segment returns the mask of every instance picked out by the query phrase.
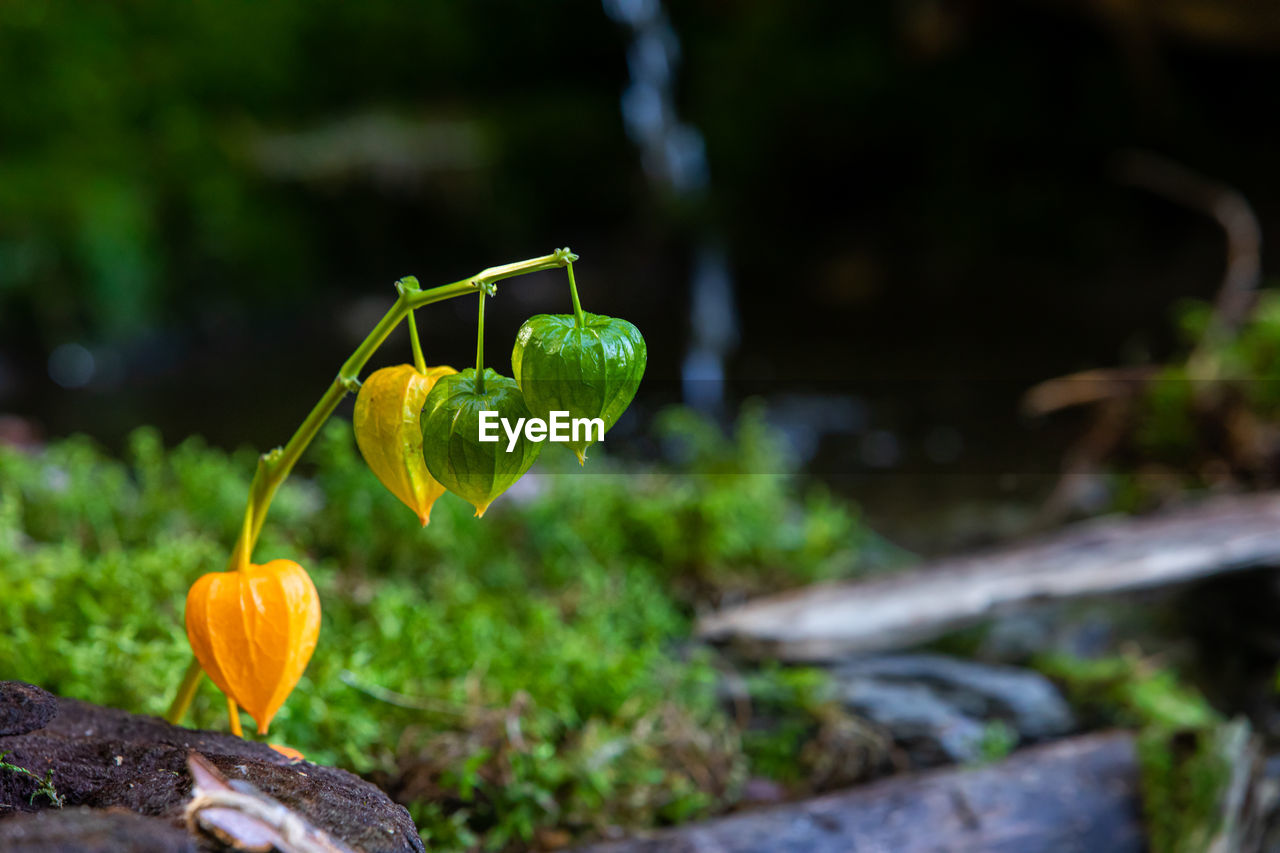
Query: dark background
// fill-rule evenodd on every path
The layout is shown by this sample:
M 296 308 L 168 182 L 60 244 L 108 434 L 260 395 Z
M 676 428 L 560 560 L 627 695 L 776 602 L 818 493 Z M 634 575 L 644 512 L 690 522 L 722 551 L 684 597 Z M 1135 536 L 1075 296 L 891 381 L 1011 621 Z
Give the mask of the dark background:
M 633 419 L 620 426 L 617 446 L 646 457 L 645 418 L 681 395 L 680 368 L 691 338 L 690 281 L 699 245 L 723 246 L 734 285 L 738 343 L 727 355 L 727 419 L 746 396 L 764 395 L 775 420 L 812 449 L 811 470 L 876 505 L 1018 491 L 1018 479 L 1048 479 L 1078 425 L 1070 416 L 1035 422 L 1018 415 L 1019 396 L 1034 382 L 1081 368 L 1161 361 L 1183 351 L 1172 316 L 1179 299 L 1212 299 L 1223 270 L 1223 238 L 1211 219 L 1116 180 L 1116 153 L 1139 147 L 1241 190 L 1270 235 L 1280 213 L 1276 101 L 1280 16 L 1263 0 L 1074 3 L 920 0 L 871 3 L 681 2 L 664 9 L 680 52 L 673 79 L 677 119 L 701 133 L 710 175 L 706 190 L 682 195 L 647 173 L 619 106 L 634 73 L 633 32 L 598 3 L 210 2 L 32 2 L 0 5 L 0 409 L 9 435 L 54 437 L 83 430 L 113 448 L 137 424 L 158 424 L 168 442 L 199 432 L 218 445 L 282 443 L 393 297 L 393 280 L 414 273 L 428 286 L 568 244 L 583 257 L 577 271 L 586 309 L 630 318 L 647 336 L 651 361 Z M 507 373 L 511 336 L 529 313 L 568 311 L 562 276 L 546 274 L 506 284 L 489 307 L 487 361 Z M 420 312 L 429 360 L 466 366 L 474 346 L 471 299 Z M 408 360 L 400 337 L 374 363 Z M 74 388 L 53 381 L 69 361 Z

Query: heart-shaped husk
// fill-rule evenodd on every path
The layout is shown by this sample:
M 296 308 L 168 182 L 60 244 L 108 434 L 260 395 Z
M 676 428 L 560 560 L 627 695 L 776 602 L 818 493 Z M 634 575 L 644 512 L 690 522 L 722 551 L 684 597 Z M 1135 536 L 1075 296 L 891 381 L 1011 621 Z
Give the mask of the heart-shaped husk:
M 425 374 L 407 364 L 380 369 L 369 376 L 360 387 L 353 415 L 353 425 L 357 444 L 368 466 L 387 489 L 417 514 L 423 527 L 429 523 L 431 507 L 446 489 L 431 476 L 423 460 L 420 414 L 429 392 L 441 377 L 456 373 L 453 368 L 446 366 L 431 367 Z
M 508 453 L 509 440 L 500 426 L 491 433 L 500 436 L 497 442 L 480 442 L 479 437 L 480 412 L 491 411 L 513 424 L 530 416 L 516 381 L 485 368 L 483 391 L 477 391 L 474 368 L 441 379 L 429 395 L 422 414 L 423 454 L 429 472 L 443 485 L 475 506 L 477 517 L 482 516 L 491 502 L 520 478 L 537 458 L 542 445 L 525 438 L 522 429 L 513 449 Z
M 605 431 L 611 428 L 633 399 L 644 372 L 647 360 L 647 346 L 638 329 L 628 321 L 584 312 L 584 322 L 580 327 L 572 315 L 536 315 L 525 322 L 518 332 L 512 355 L 512 368 L 529 410 L 534 417 L 549 420 L 553 411 L 565 411 L 573 419 L 602 419 Z M 586 434 L 579 433 L 579 439 L 563 442 L 573 449 L 582 463 L 595 435 L 588 430 Z
M 291 560 L 274 560 L 262 565 L 251 564 L 238 571 L 208 573 L 197 580 L 188 592 L 185 619 L 189 642 L 201 666 L 218 688 L 249 713 L 258 724 L 258 734 L 266 734 L 271 721 L 301 677 L 315 649 L 322 618 L 318 594 L 305 569 Z

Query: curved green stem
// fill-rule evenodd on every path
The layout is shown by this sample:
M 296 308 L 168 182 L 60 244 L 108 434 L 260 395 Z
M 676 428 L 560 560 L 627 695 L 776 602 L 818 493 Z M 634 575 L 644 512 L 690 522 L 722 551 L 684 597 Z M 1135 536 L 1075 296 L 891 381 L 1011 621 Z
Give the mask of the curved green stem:
M 415 367 L 419 373 L 425 374 L 427 370 L 426 362 L 422 351 L 413 310 L 407 314 L 407 322 L 409 330 L 411 345 Z
M 563 267 L 579 259 L 567 247 L 544 256 L 486 269 L 471 277 L 454 283 L 426 290 L 418 289 L 416 279 L 397 282 L 398 298 L 342 366 L 332 383 L 286 444 L 260 456 L 250 487 L 244 523 L 229 561 L 229 570 L 235 570 L 248 565 L 274 495 L 316 435 L 347 393 L 359 389 L 358 375 L 367 362 L 400 322 L 416 308 L 478 291 L 482 298 L 495 292 L 494 284 L 501 280 L 540 271 Z M 185 715 L 199 685 L 200 667 L 194 657 L 165 719 L 177 725 Z
M 193 657 L 187 668 L 174 700 L 164 718 L 170 723 L 177 726 L 186 714 L 193 700 L 199 686 L 203 671 L 197 659 Z
M 574 308 L 575 322 L 576 327 L 580 329 L 585 327 L 585 319 L 583 310 L 580 303 L 574 275 L 573 265 L 570 261 L 566 266 L 572 300 Z
M 246 506 L 245 514 L 240 534 L 237 539 L 229 559 L 227 571 L 239 571 L 246 570 L 249 565 L 249 544 L 254 541 L 253 526 L 255 522 L 258 497 L 254 485 L 258 483 L 260 473 L 263 467 L 263 457 L 259 457 Z
M 414 312 L 410 310 L 407 316 L 407 322 L 409 330 L 411 346 L 415 367 L 419 373 L 425 374 L 427 369 L 419 338 Z M 403 294 L 407 291 L 414 292 L 420 291 L 420 286 L 416 277 L 408 276 L 399 280 L 396 284 L 398 292 Z
M 475 391 L 480 394 L 484 393 L 483 363 L 484 345 L 484 314 L 487 295 L 482 289 L 479 298 L 477 329 L 476 364 L 475 373 Z
M 236 701 L 229 695 L 225 697 L 229 719 L 229 724 L 232 734 L 238 737 L 243 737 L 242 727 L 239 715 L 239 708 Z

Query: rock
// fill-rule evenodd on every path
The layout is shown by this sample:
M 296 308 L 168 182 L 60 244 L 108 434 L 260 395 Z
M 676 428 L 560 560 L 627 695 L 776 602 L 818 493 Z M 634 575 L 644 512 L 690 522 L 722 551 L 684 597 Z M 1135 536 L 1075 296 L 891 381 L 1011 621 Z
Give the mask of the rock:
M 188 828 L 234 849 L 255 850 L 273 849 L 293 853 L 354 853 L 351 848 L 308 822 L 294 811 L 259 791 L 250 784 L 239 780 L 232 782 L 198 753 L 190 752 L 188 758 L 188 769 L 194 781 L 191 801 L 184 810 Z
M 57 713 L 58 709 L 56 697 L 39 687 L 19 681 L 0 681 L 0 736 L 21 735 L 45 727 Z
M 1097 658 L 1116 653 L 1122 642 L 1150 631 L 1152 622 L 1160 612 L 1161 604 L 1177 598 L 1176 591 L 1156 591 L 1107 599 L 1044 603 L 1001 615 L 988 624 L 980 641 L 977 656 L 985 660 L 1024 661 L 1041 654 L 1062 654 L 1084 658 Z
M 23 814 L 0 822 L 0 849 L 13 853 L 196 853 L 198 848 L 185 830 L 163 819 L 144 816 L 120 809 L 102 810 L 79 807 Z
M 1064 740 L 1020 752 L 1002 762 L 973 769 L 950 769 L 893 777 L 873 784 L 805 801 L 767 808 L 631 839 L 579 848 L 577 853 L 846 853 L 850 851 L 892 851 L 896 853 L 935 853 L 939 851 L 988 851 L 1006 853 L 1139 853 L 1146 849 L 1139 796 L 1139 771 L 1131 734 L 1109 733 Z
M 981 755 L 986 728 L 981 721 L 967 715 L 938 696 L 926 685 L 893 683 L 870 678 L 855 678 L 840 686 L 840 699 L 854 713 L 880 726 L 890 734 L 894 742 L 906 750 L 914 766 L 929 766 L 941 763 L 961 763 L 977 760 Z
M 370 783 L 342 770 L 303 762 L 292 763 L 266 745 L 215 732 L 192 730 L 169 725 L 159 718 L 136 715 L 75 700 L 57 698 L 58 714 L 43 728 L 20 735 L 0 737 L 0 751 L 9 751 L 8 761 L 42 777 L 51 769 L 53 785 L 69 806 L 86 806 L 96 809 L 124 809 L 141 815 L 159 817 L 172 826 L 182 826 L 182 811 L 193 785 L 185 763 L 190 750 L 200 753 L 231 780 L 244 780 L 301 815 L 308 821 L 357 850 L 378 853 L 425 850 L 407 811 Z M 5 816 L 47 807 L 42 797 L 29 802 L 37 781 L 14 772 L 0 772 L 0 827 L 9 823 Z M 37 826 L 50 833 L 50 849 L 55 849 L 63 815 L 77 814 L 75 810 L 49 811 Z
M 923 684 L 948 704 L 968 715 L 985 720 L 1000 720 L 1007 723 L 1025 739 L 1038 740 L 1065 735 L 1076 726 L 1069 706 L 1055 685 L 1040 673 L 1024 668 L 983 663 L 934 654 L 900 654 L 868 657 L 854 660 L 833 669 L 832 673 L 839 683 L 848 685 L 868 680 L 892 683 Z
M 1037 741 L 1066 734 L 1074 729 L 1075 721 L 1067 703 L 1050 681 L 1034 671 L 1007 666 L 992 665 L 931 654 L 907 654 L 865 657 L 847 662 L 830 670 L 839 698 L 849 710 L 886 730 L 918 767 L 947 762 L 968 762 L 983 758 L 991 724 L 1004 724 L 1015 736 L 1015 743 Z

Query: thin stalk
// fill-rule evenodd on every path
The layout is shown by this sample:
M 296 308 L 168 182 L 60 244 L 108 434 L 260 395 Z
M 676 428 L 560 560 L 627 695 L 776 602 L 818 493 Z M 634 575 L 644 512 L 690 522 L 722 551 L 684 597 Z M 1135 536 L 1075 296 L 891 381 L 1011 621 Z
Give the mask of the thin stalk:
M 415 367 L 419 373 L 425 374 L 427 370 L 426 362 L 422 350 L 413 311 L 408 312 L 407 320 L 413 356 Z
M 239 709 L 235 700 L 227 695 L 226 701 L 230 724 L 230 730 L 235 736 L 243 738 L 243 732 L 239 715 Z
M 484 344 L 484 313 L 487 294 L 482 290 L 479 295 L 479 302 L 477 326 L 477 338 L 475 380 L 475 389 L 478 394 L 484 394 L 483 362 Z
M 253 486 L 259 479 L 259 474 L 264 464 L 261 456 L 255 470 L 255 475 L 251 484 L 250 495 L 247 501 L 241 532 L 230 556 L 227 571 L 243 571 L 249 567 L 249 543 L 254 540 L 252 533 L 254 521 L 256 517 L 256 508 L 257 502 Z
M 426 290 L 419 290 L 401 286 L 396 301 L 341 367 L 333 382 L 285 445 L 260 456 L 250 487 L 244 526 L 231 554 L 230 569 L 248 566 L 275 493 L 321 428 L 345 396 L 359 387 L 358 375 L 368 361 L 399 323 L 416 308 L 479 291 L 482 297 L 495 291 L 493 285 L 498 281 L 535 272 L 563 267 L 579 259 L 566 247 L 544 256 L 486 269 L 468 279 Z M 165 719 L 176 725 L 185 716 L 199 683 L 200 666 L 194 658 Z
M 177 725 L 186 714 L 200 685 L 200 681 L 204 673 L 197 659 L 193 656 L 187 668 L 174 700 L 164 718 L 170 723 Z
M 583 310 L 580 303 L 574 275 L 573 265 L 571 261 L 566 267 L 574 310 L 575 320 L 575 326 L 580 329 L 585 327 L 585 319 Z

